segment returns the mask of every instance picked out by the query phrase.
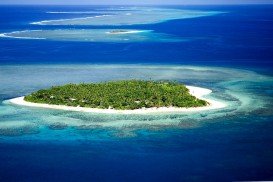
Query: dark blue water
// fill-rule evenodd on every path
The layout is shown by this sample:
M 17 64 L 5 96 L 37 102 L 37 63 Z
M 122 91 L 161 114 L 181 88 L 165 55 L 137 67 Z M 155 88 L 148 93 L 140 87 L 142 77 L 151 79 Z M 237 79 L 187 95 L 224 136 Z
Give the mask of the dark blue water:
M 234 85 L 238 84 L 247 89 L 251 88 L 251 93 L 268 101 L 267 105 L 252 111 L 241 111 L 233 115 L 211 119 L 205 119 L 199 127 L 173 128 L 143 128 L 136 130 L 133 136 L 118 137 L 112 134 L 113 130 L 103 129 L 76 131 L 71 127 L 63 132 L 58 130 L 44 131 L 43 126 L 39 126 L 39 130 L 29 131 L 23 128 L 16 132 L 4 130 L 8 135 L 0 132 L 0 181 L 208 181 L 273 180 L 273 125 L 272 100 L 273 96 L 272 81 L 264 81 L 258 82 L 259 77 L 253 77 L 253 82 L 249 80 L 241 83 L 237 80 Z M 50 75 L 57 75 L 59 67 L 52 67 L 52 74 L 49 68 L 41 69 L 47 65 L 64 64 L 94 64 L 150 64 L 163 65 L 168 64 L 241 68 L 248 70 L 254 70 L 269 75 L 273 75 L 273 6 L 269 5 L 262 6 L 209 6 L 179 7 L 175 8 L 223 11 L 227 13 L 207 17 L 170 21 L 158 24 L 123 26 L 118 28 L 152 29 L 158 32 L 191 38 L 192 41 L 183 42 L 161 43 L 144 42 L 138 43 L 100 43 L 10 39 L 0 39 L 0 75 L 7 75 L 0 79 L 4 86 L 1 90 L 0 97 L 1 101 L 27 93 L 37 86 L 31 82 L 39 83 L 37 87 L 41 87 L 55 81 Z M 0 6 L 0 33 L 22 30 L 41 29 L 45 27 L 28 24 L 32 22 L 50 19 L 73 18 L 82 15 L 60 14 L 46 14 L 47 11 L 86 11 L 93 10 L 99 7 L 79 6 Z M 39 119 L 40 114 L 34 113 L 19 108 L 14 111 L 1 111 L 0 121 L 7 122 L 15 121 L 34 122 Z M 30 64 L 40 65 L 41 77 L 32 78 L 28 72 L 21 68 Z M 47 29 L 66 28 L 99 28 L 91 26 L 46 26 Z M 6 65 L 20 65 L 16 69 L 20 77 Z M 210 87 L 217 82 L 216 81 L 197 82 Z M 64 80 L 58 77 L 56 82 L 63 84 Z M 59 114 L 44 112 L 50 116 L 59 116 Z M 106 71 L 107 79 L 111 73 Z M 104 26 L 100 28 L 113 28 Z M 21 85 L 16 89 L 16 84 Z
M 177 7 L 184 9 L 210 10 L 223 11 L 228 13 L 212 16 L 192 19 L 176 20 L 163 23 L 150 25 L 141 25 L 123 26 L 122 28 L 152 29 L 158 32 L 170 34 L 194 39 L 194 41 L 179 43 L 135 43 L 121 44 L 107 43 L 69 42 L 26 40 L 0 40 L 0 59 L 1 63 L 9 64 L 44 63 L 151 63 L 164 64 L 169 63 L 204 65 L 229 66 L 272 66 L 273 24 L 273 6 L 269 5 L 262 6 L 212 6 L 190 7 Z M 30 25 L 29 22 L 52 19 L 71 18 L 83 16 L 82 15 L 60 14 L 46 14 L 47 11 L 84 11 L 93 10 L 99 7 L 74 6 L 72 7 L 50 6 L 1 6 L 0 28 L 1 32 L 35 29 L 41 29 L 45 28 L 38 25 Z M 67 28 L 67 26 L 47 26 L 46 29 Z M 70 26 L 72 28 L 98 28 L 90 26 Z M 110 28 L 105 26 L 100 28 Z

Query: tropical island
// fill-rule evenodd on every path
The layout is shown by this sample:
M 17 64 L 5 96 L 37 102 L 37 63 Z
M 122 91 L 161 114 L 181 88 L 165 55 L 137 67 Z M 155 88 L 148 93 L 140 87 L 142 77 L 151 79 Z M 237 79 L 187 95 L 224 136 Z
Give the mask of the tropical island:
M 151 113 L 194 112 L 221 108 L 226 107 L 225 103 L 210 99 L 204 98 L 202 97 L 213 92 L 209 89 L 192 86 L 187 86 L 177 82 L 167 81 L 160 81 L 128 80 L 124 80 L 122 81 L 115 81 L 95 83 L 68 84 L 61 86 L 56 86 L 46 89 L 39 90 L 28 95 L 11 99 L 8 102 L 12 104 L 33 107 L 74 111 L 99 113 L 118 114 L 147 114 Z
M 131 80 L 126 81 L 115 81 L 99 83 L 92 83 L 70 84 L 59 86 L 55 86 L 48 89 L 43 89 L 26 96 L 24 97 L 25 101 L 37 103 L 43 103 L 57 105 L 80 107 L 125 110 L 131 110 L 143 108 L 162 107 L 199 107 L 209 104 L 205 101 L 197 98 L 189 93 L 189 91 L 183 84 L 166 81 L 153 81 Z

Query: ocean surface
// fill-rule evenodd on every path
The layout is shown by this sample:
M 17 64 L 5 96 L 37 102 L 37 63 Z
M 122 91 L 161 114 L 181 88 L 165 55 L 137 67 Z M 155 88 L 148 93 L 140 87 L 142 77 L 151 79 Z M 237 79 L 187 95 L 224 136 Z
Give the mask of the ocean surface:
M 165 6 L 161 7 L 109 6 L 0 6 L 0 181 L 240 181 L 273 180 L 273 32 L 273 5 L 252 5 L 250 6 Z M 164 80 L 173 80 L 190 85 L 212 89 L 213 93 L 206 97 L 227 103 L 227 108 L 196 113 L 132 115 L 96 114 L 34 108 L 12 105 L 6 100 L 28 94 L 39 89 L 68 83 L 96 82 L 125 79 Z

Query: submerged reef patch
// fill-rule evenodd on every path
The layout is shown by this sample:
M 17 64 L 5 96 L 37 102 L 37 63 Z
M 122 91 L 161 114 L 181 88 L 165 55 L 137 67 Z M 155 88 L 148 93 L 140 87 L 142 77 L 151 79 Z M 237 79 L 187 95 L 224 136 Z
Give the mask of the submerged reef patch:
M 187 41 L 187 39 L 180 38 L 170 35 L 162 33 L 155 33 L 154 31 L 148 30 L 121 29 L 62 29 L 57 29 L 55 30 L 34 30 L 16 31 L 8 33 L 4 33 L 0 34 L 0 37 L 5 38 L 29 39 L 47 40 L 64 41 L 70 41 L 93 42 L 116 42 L 120 43 L 137 42 L 174 42 Z
M 97 12 L 101 12 L 101 15 L 86 16 L 82 17 L 72 18 L 67 19 L 45 20 L 36 22 L 32 22 L 31 24 L 38 25 L 89 25 L 98 26 L 109 25 L 113 26 L 128 25 L 147 24 L 151 24 L 158 23 L 170 20 L 181 19 L 195 18 L 216 15 L 224 12 L 214 11 L 208 11 L 188 10 L 165 8 L 140 7 L 129 7 L 121 10 L 116 8 L 111 10 L 109 9 L 103 9 Z M 92 12 L 54 12 L 52 13 L 67 14 L 87 14 Z

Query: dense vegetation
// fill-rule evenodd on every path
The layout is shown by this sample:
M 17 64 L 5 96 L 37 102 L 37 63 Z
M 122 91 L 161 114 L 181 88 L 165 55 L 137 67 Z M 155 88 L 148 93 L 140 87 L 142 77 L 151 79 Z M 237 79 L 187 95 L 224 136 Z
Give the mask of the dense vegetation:
M 102 83 L 76 84 L 69 84 L 62 86 L 55 86 L 49 89 L 40 90 L 25 97 L 26 101 L 38 103 L 44 103 L 58 105 L 76 106 L 94 108 L 101 108 L 106 109 L 111 108 L 123 110 L 129 110 L 143 108 L 171 106 L 180 107 L 195 107 L 208 105 L 206 101 L 198 99 L 190 94 L 187 88 L 183 85 L 175 82 L 129 80 L 127 81 L 115 81 Z

